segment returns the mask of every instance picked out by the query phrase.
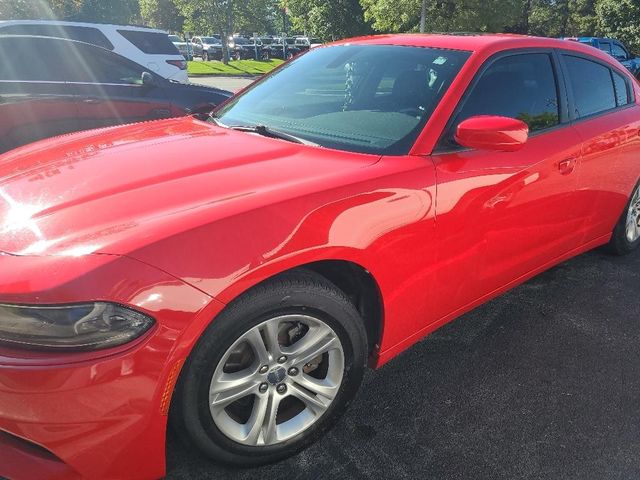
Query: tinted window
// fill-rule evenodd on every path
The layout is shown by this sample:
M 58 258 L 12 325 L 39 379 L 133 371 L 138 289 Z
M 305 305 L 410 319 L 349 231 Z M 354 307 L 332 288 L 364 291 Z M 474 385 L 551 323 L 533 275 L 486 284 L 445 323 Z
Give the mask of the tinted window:
M 627 57 L 627 52 L 619 45 L 614 43 L 613 45 L 612 43 L 612 48 L 611 52 L 613 56 L 617 58 L 626 59 Z
M 113 50 L 113 46 L 106 36 L 100 30 L 91 27 L 75 26 L 53 25 L 47 25 L 28 24 L 24 25 L 10 25 L 0 29 L 0 33 L 5 34 L 46 36 L 60 38 L 67 38 L 93 44 L 108 49 Z
M 617 106 L 621 106 L 625 105 L 629 103 L 629 95 L 628 86 L 623 76 L 612 69 L 612 74 L 614 83 L 615 93 Z
M 599 49 L 606 52 L 611 54 L 611 44 L 608 42 L 600 42 L 599 45 Z
M 467 52 L 430 48 L 372 45 L 344 45 L 312 50 L 292 62 L 232 101 L 219 111 L 220 122 L 225 125 L 265 125 L 327 147 L 350 151 L 383 154 L 406 154 L 459 70 L 469 56 Z
M 0 80 L 39 81 L 65 81 L 69 79 L 69 73 L 75 70 L 76 64 L 67 47 L 70 42 L 62 40 L 48 39 L 33 37 L 0 37 Z M 22 59 L 20 62 L 15 59 Z M 36 54 L 34 59 L 34 51 Z
M 120 34 L 142 51 L 147 54 L 180 55 L 176 47 L 169 39 L 168 35 L 164 33 L 142 31 L 126 30 L 117 30 Z
M 559 108 L 557 90 L 554 72 L 550 56 L 542 53 L 507 56 L 496 61 L 484 72 L 464 103 L 454 122 L 454 127 L 467 118 L 478 115 L 496 115 L 520 119 L 528 124 L 530 131 L 537 131 L 559 124 Z
M 583 117 L 587 116 L 611 109 L 616 107 L 616 96 L 614 90 L 610 69 L 599 63 L 582 58 L 567 55 L 563 55 L 567 66 L 570 85 L 572 87 L 576 110 L 575 114 L 579 117 Z
M 77 59 L 77 64 L 70 76 L 70 81 L 94 83 L 101 83 L 131 85 L 142 84 L 142 74 L 145 70 L 137 64 L 129 61 L 115 54 L 86 45 L 76 44 L 73 49 L 68 53 Z

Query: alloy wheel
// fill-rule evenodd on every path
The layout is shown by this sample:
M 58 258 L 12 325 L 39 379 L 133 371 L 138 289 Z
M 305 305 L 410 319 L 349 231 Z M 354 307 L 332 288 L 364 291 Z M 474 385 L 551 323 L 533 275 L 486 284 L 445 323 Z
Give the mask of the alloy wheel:
M 274 317 L 252 328 L 235 341 L 225 353 L 216 368 L 211 381 L 209 391 L 209 409 L 214 422 L 220 431 L 233 441 L 250 446 L 263 446 L 281 443 L 309 429 L 330 407 L 340 388 L 343 377 L 345 359 L 343 347 L 337 334 L 325 322 L 312 316 L 295 314 Z
M 632 243 L 640 238 L 640 184 L 636 189 L 632 197 L 627 214 L 626 227 L 625 229 L 627 240 Z

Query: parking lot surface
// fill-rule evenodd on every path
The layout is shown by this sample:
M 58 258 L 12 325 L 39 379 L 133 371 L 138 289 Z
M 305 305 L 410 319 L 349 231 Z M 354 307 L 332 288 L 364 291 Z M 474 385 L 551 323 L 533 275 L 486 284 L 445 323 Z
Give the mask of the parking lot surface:
M 640 471 L 640 252 L 621 258 L 595 251 L 564 263 L 439 330 L 377 372 L 369 372 L 349 412 L 327 436 L 301 454 L 277 464 L 253 469 L 239 470 L 217 466 L 182 446 L 170 433 L 168 449 L 168 479 L 285 479 L 289 480 L 354 479 L 581 479 L 639 479 Z
M 209 77 L 199 76 L 190 77 L 190 83 L 199 84 L 231 91 L 236 92 L 253 82 L 257 78 L 231 77 L 213 76 Z

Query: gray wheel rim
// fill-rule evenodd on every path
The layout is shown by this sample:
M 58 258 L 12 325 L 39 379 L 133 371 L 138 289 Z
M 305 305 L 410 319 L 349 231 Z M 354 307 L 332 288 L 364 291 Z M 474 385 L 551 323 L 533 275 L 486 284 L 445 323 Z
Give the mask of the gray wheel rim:
M 640 238 L 640 186 L 638 186 L 634 192 L 630 204 L 628 211 L 626 225 L 625 229 L 627 240 L 633 243 Z
M 209 392 L 209 403 L 211 416 L 218 429 L 230 439 L 243 445 L 256 446 L 274 445 L 285 441 L 305 431 L 318 421 L 331 405 L 341 386 L 344 369 L 344 350 L 336 333 L 323 320 L 307 315 L 283 315 L 268 320 L 247 331 L 226 351 L 216 368 L 211 380 Z M 244 358 L 245 363 L 236 361 L 237 358 Z

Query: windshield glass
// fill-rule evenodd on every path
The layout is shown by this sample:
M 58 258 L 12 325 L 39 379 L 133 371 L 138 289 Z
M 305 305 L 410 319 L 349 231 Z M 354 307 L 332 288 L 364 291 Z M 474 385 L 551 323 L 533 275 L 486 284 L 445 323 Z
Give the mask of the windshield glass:
M 210 44 L 215 44 L 220 43 L 220 40 L 214 37 L 203 37 L 202 40 L 203 43 Z
M 238 45 L 245 45 L 249 43 L 249 42 L 247 39 L 239 37 L 236 37 L 232 39 L 232 42 Z
M 247 126 L 264 125 L 326 147 L 356 152 L 397 155 L 408 153 L 418 135 L 444 93 L 468 57 L 468 52 L 428 48 L 373 45 L 344 45 L 315 49 L 297 58 L 217 111 L 218 122 L 228 126 L 242 125 Z
M 182 41 L 180 37 L 176 35 L 169 35 L 169 38 L 171 42 L 182 42 Z

